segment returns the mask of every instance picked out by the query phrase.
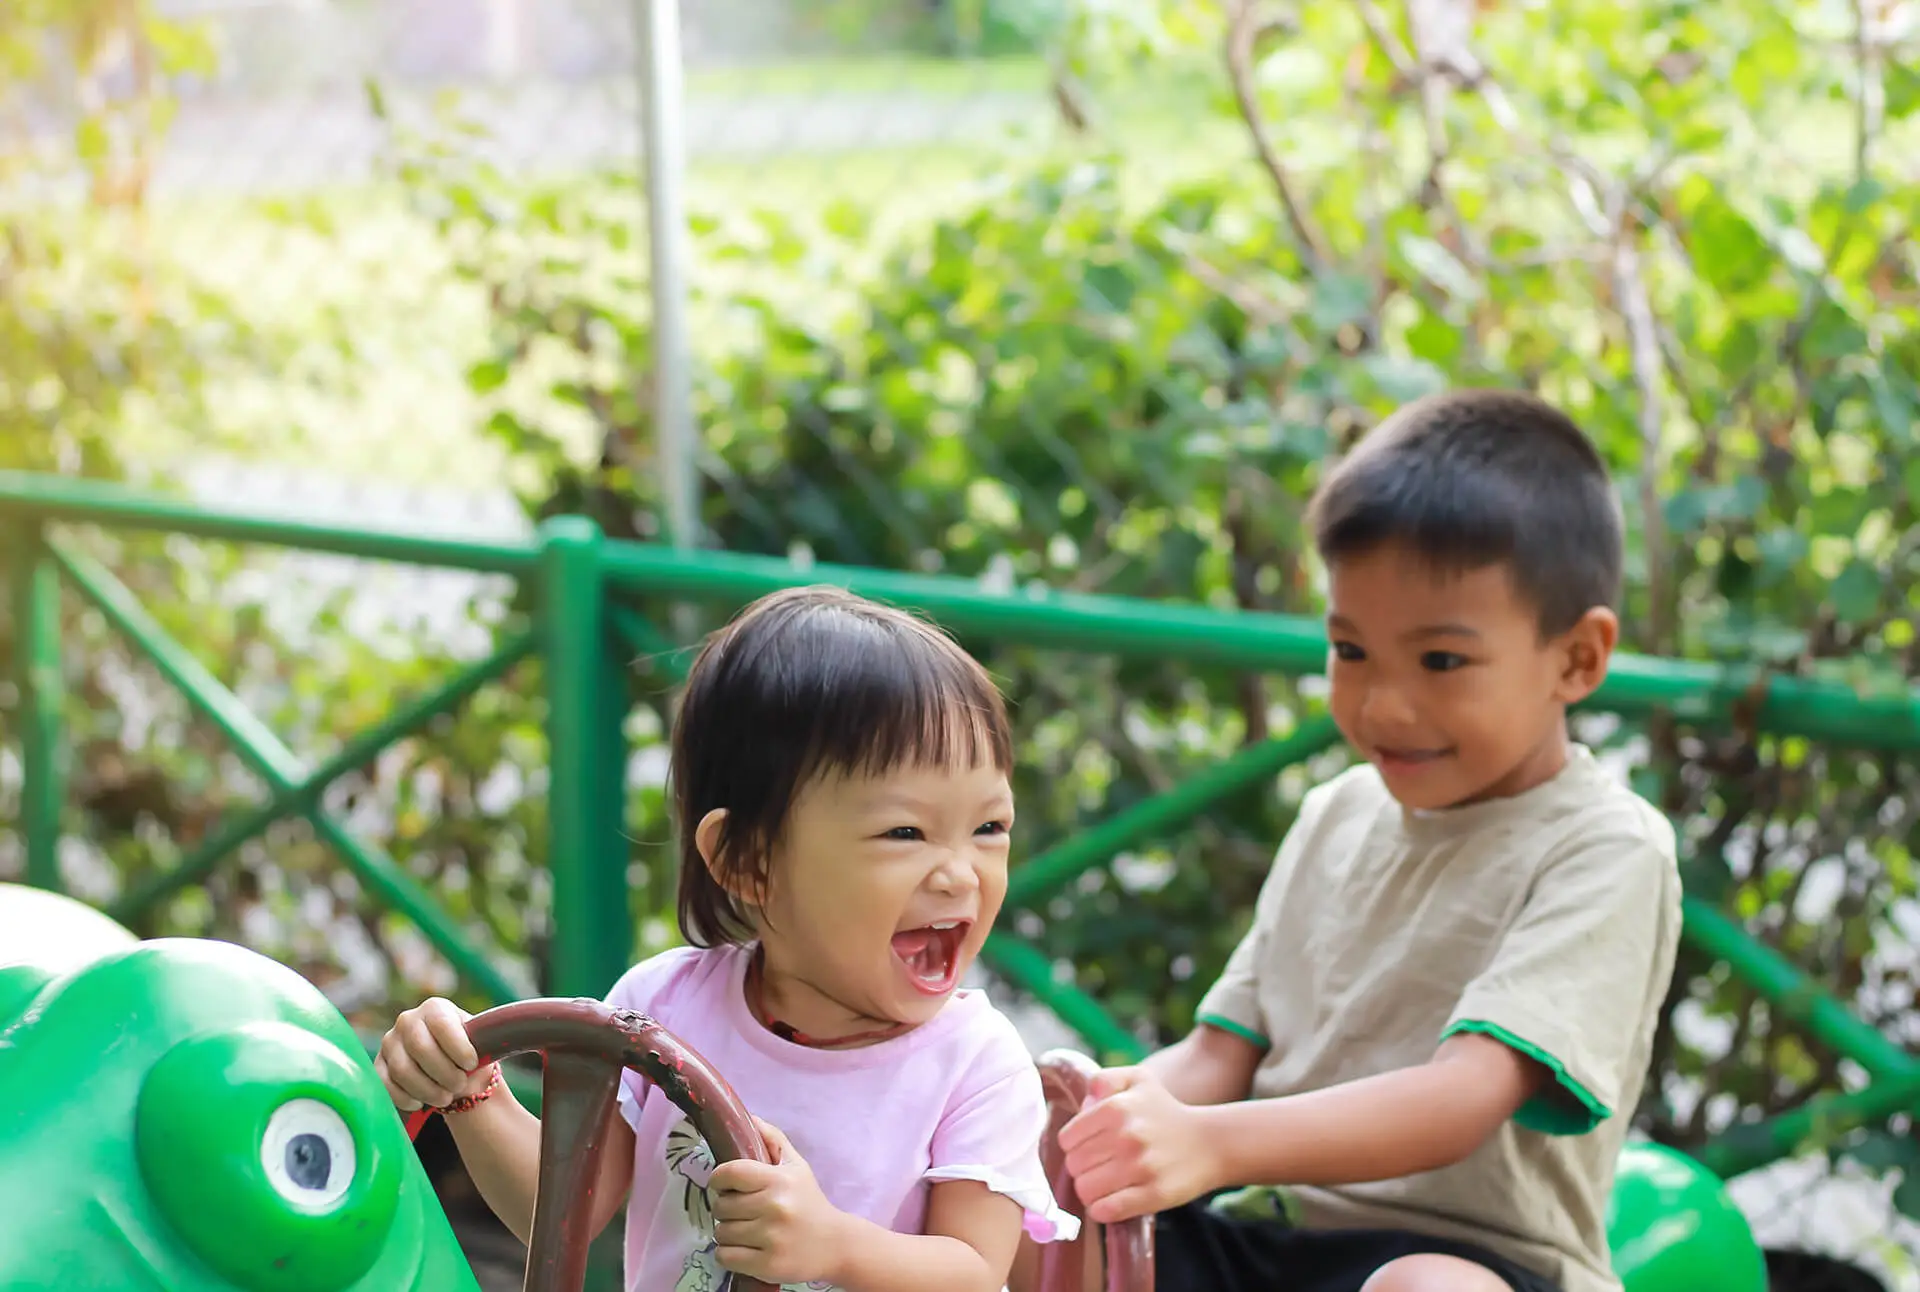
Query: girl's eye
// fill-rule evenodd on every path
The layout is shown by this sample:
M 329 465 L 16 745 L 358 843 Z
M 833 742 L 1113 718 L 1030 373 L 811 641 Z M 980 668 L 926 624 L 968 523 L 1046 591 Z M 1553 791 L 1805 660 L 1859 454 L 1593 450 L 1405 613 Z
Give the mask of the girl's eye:
M 977 828 L 975 834 L 996 835 L 1004 835 L 1010 831 L 1010 823 L 1003 821 L 990 821 L 983 824 Z
M 1422 667 L 1428 671 L 1443 672 L 1452 671 L 1465 666 L 1468 662 L 1465 656 L 1455 652 L 1441 651 L 1428 651 L 1421 656 Z
M 1365 653 L 1361 648 L 1352 642 L 1336 640 L 1330 643 L 1330 649 L 1337 659 L 1348 662 L 1356 662 L 1365 659 Z
M 925 837 L 919 828 L 910 826 L 900 826 L 887 830 L 882 837 L 892 840 L 907 841 L 915 841 Z

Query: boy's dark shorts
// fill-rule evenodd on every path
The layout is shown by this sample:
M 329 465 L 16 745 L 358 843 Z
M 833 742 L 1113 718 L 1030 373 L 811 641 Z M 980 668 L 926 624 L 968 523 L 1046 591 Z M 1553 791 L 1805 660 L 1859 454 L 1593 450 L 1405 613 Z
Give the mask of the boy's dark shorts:
M 1155 1217 L 1155 1292 L 1359 1292 L 1377 1269 L 1401 1257 L 1426 1254 L 1453 1256 L 1482 1265 L 1508 1282 L 1518 1292 L 1562 1292 L 1554 1282 L 1474 1245 L 1397 1230 L 1324 1231 L 1297 1229 L 1278 1219 L 1246 1219 L 1210 1210 L 1204 1198 Z

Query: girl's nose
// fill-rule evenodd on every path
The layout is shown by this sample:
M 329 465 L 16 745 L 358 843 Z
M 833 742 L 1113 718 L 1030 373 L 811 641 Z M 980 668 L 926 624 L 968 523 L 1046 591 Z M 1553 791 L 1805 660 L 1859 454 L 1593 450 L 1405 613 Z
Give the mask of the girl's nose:
M 944 854 L 930 877 L 929 883 L 934 890 L 944 895 L 967 892 L 978 887 L 978 876 L 963 851 L 949 851 Z

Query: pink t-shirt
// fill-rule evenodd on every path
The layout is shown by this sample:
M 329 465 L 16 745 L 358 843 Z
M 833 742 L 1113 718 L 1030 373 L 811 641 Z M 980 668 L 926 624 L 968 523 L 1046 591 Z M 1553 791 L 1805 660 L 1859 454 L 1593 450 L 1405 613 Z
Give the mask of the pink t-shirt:
M 932 1020 L 898 1038 L 852 1050 L 816 1050 L 779 1039 L 758 1023 L 745 1004 L 744 979 L 752 948 L 680 948 L 660 954 L 628 970 L 607 996 L 607 1004 L 648 1014 L 700 1054 L 729 1082 L 748 1109 L 786 1133 L 835 1207 L 899 1232 L 921 1233 L 931 1183 L 974 1179 L 1022 1204 L 1026 1232 L 1038 1241 L 1068 1240 L 1078 1233 L 1078 1220 L 1056 1206 L 1038 1156 L 1047 1113 L 1037 1070 L 1015 1027 L 979 991 L 959 990 Z M 636 1134 L 635 1164 L 626 1220 L 625 1270 L 628 1292 L 717 1292 L 726 1277 L 715 1256 L 708 1179 L 714 1166 L 710 1152 L 674 1104 L 631 1070 L 619 1091 L 619 1107 Z M 828 1285 L 791 1285 L 819 1292 Z

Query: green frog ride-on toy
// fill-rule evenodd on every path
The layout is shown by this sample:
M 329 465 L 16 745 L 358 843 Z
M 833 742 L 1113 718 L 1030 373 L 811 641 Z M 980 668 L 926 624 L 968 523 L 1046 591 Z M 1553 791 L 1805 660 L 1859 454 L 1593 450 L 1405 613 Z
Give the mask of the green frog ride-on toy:
M 0 1285 L 8 1289 L 120 1289 L 159 1292 L 476 1292 L 478 1286 L 359 1037 L 320 991 L 291 969 L 234 944 L 193 939 L 141 941 L 77 902 L 35 890 L 0 884 L 0 1265 Z M 468 1033 L 484 1059 L 538 1052 L 544 1061 L 542 1161 L 524 1285 L 527 1292 L 579 1292 L 590 1243 L 584 1224 L 622 1069 L 639 1071 L 688 1114 L 720 1162 L 744 1155 L 765 1161 L 767 1148 L 725 1078 L 650 1019 L 591 1000 L 533 999 L 501 1006 L 471 1018 Z M 1610 1234 L 1627 1292 L 1765 1292 L 1764 1262 L 1747 1226 L 1713 1178 L 1684 1157 L 1638 1145 L 1622 1159 Z M 1048 1292 L 1078 1292 L 1083 1242 L 1103 1241 L 1109 1289 L 1152 1292 L 1151 1225 L 1138 1221 L 1047 1248 L 1043 1276 Z M 1061 1205 L 1079 1209 L 1052 1135 L 1082 1104 L 1094 1065 L 1083 1056 L 1058 1050 L 1039 1059 L 1052 1117 L 1045 1157 Z M 734 1278 L 734 1292 L 772 1292 L 756 1280 Z

